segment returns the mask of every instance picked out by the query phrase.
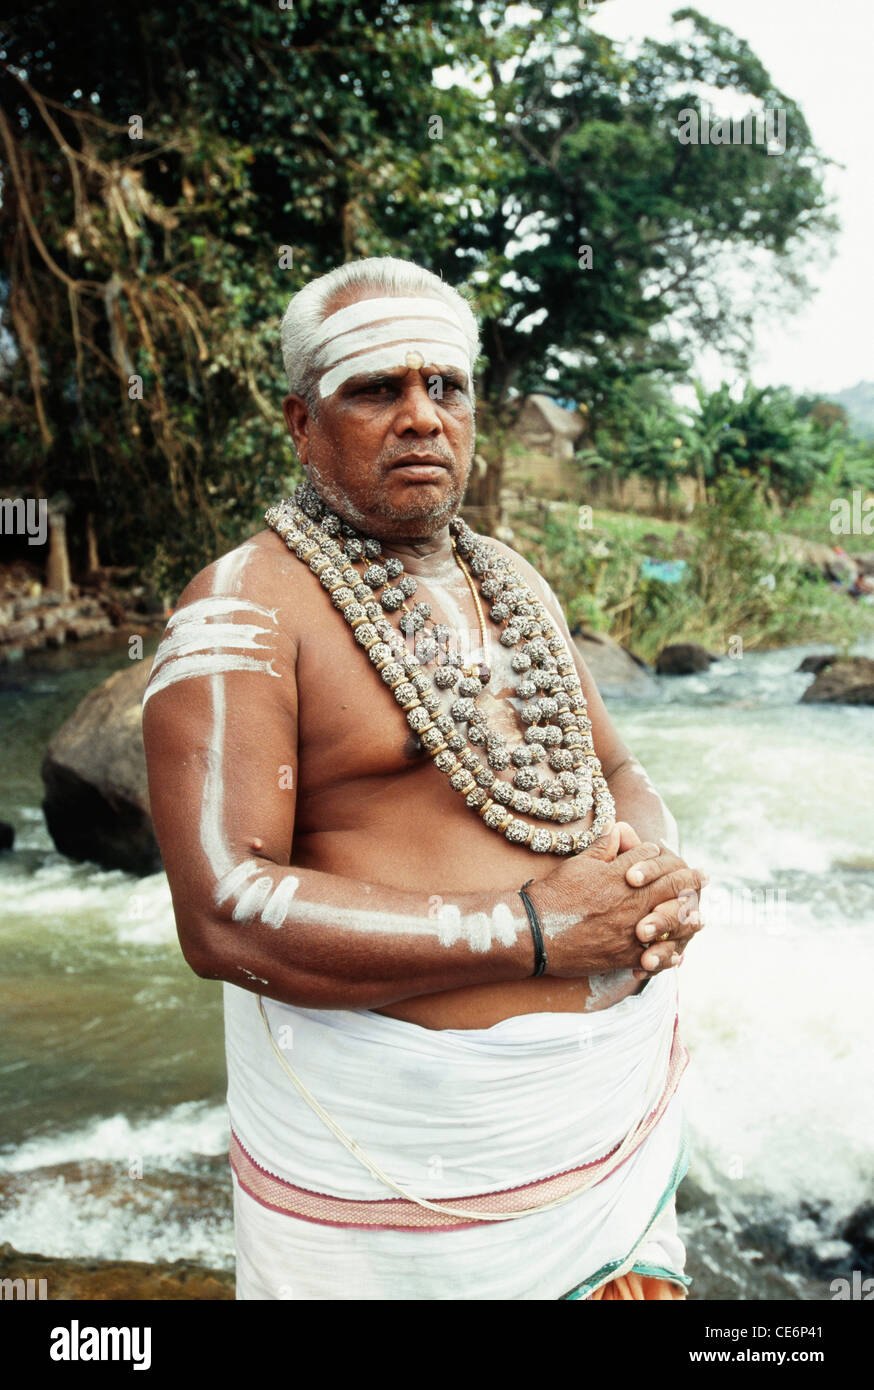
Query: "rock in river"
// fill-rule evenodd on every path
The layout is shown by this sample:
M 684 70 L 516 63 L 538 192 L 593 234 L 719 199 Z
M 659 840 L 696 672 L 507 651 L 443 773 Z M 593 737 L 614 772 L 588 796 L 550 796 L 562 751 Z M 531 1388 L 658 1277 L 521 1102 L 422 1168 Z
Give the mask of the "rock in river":
M 663 648 L 656 659 L 656 672 L 661 675 L 688 675 L 707 671 L 710 664 L 719 659 L 699 645 L 694 643 L 670 644 Z
M 837 703 L 855 705 L 865 705 L 874 704 L 874 660 L 856 656 L 835 659 L 828 665 L 819 670 L 814 680 L 801 697 L 803 703 Z
M 812 655 L 804 658 L 797 669 L 801 673 L 808 673 L 816 675 L 822 670 L 836 661 L 838 657 L 836 653 L 828 653 L 819 655 Z
M 91 860 L 107 868 L 120 868 L 142 876 L 160 870 L 161 862 L 150 815 L 147 777 L 141 727 L 141 701 L 152 663 L 139 660 L 113 676 L 89 693 L 51 740 L 41 768 L 45 789 L 43 809 L 50 833 L 59 852 L 77 860 Z

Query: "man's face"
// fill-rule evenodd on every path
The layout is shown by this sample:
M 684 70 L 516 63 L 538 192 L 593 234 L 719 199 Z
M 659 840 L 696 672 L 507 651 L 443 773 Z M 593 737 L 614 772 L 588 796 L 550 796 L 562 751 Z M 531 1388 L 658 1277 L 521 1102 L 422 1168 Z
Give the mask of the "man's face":
M 397 355 L 401 365 L 362 370 L 346 377 L 332 393 L 320 399 L 314 414 L 300 396 L 289 395 L 284 402 L 284 413 L 301 462 L 307 466 L 310 479 L 330 506 L 357 528 L 383 538 L 425 538 L 439 531 L 458 510 L 470 473 L 475 439 L 471 384 L 466 370 L 413 357 L 414 366 L 406 366 L 403 320 L 399 318 L 396 336 L 400 345 Z M 332 303 L 329 313 L 374 296 L 358 293 Z M 403 465 L 404 459 L 436 459 L 436 463 Z

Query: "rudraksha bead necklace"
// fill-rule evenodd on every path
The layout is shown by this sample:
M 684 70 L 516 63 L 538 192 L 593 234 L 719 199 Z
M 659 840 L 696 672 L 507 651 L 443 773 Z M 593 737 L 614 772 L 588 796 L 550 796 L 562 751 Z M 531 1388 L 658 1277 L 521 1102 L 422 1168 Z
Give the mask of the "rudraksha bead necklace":
M 484 617 L 469 570 L 478 578 L 481 596 L 490 602 L 490 619 L 501 626 L 500 643 L 511 650 L 525 732 L 513 747 L 502 732 L 490 728 L 476 700 L 492 674 L 484 662 L 465 666 L 459 653 L 448 650 L 454 629 L 439 623 L 426 627 L 432 611 L 428 603 L 408 604 L 419 584 L 397 557 L 383 557 L 380 540 L 365 535 L 330 510 L 308 479 L 288 498 L 267 510 L 265 520 L 318 578 L 406 716 L 407 722 L 436 766 L 489 828 L 534 852 L 571 856 L 588 848 L 613 823 L 615 807 L 594 748 L 587 706 L 572 657 L 545 609 L 508 560 L 456 515 L 448 522 L 453 552 L 474 594 L 485 652 L 487 645 Z M 589 829 L 574 832 L 531 825 L 519 816 L 565 825 L 588 816 L 594 805 L 594 819 Z M 457 696 L 447 712 L 443 711 L 439 691 L 452 689 Z M 387 616 L 400 609 L 399 632 Z M 512 783 L 497 774 L 513 766 Z M 555 775 L 536 770 L 545 763 Z M 484 762 L 475 749 L 485 749 Z

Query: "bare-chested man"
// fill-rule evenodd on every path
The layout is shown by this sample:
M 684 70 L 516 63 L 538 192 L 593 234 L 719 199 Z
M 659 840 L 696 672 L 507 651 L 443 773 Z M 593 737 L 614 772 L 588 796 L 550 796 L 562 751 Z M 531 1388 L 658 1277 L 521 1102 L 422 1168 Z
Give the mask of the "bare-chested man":
M 676 1232 L 673 1195 L 688 1163 L 676 1088 L 685 1058 L 676 1030 L 676 968 L 700 920 L 689 907 L 703 880 L 677 856 L 675 823 L 643 770 L 617 736 L 550 587 L 520 555 L 490 536 L 491 554 L 507 559 L 567 644 L 587 703 L 594 746 L 616 808 L 596 844 L 568 857 L 509 841 L 449 784 L 307 559 L 316 542 L 290 549 L 299 528 L 327 515 L 381 544 L 380 562 L 399 561 L 436 622 L 458 634 L 466 664 L 491 670 L 476 704 L 510 748 L 521 740 L 519 673 L 469 569 L 455 553 L 449 525 L 462 500 L 475 449 L 473 371 L 479 348 L 476 324 L 465 299 L 414 264 L 383 258 L 346 264 L 295 295 L 283 321 L 283 352 L 291 389 L 283 408 L 307 482 L 296 496 L 307 512 L 259 534 L 197 575 L 183 593 L 155 659 L 143 710 L 151 802 L 185 958 L 200 976 L 224 981 L 239 1298 L 506 1299 L 683 1297 L 684 1253 Z M 592 825 L 591 812 L 560 827 L 573 834 Z M 519 890 L 527 883 L 534 924 Z M 457 696 L 441 690 L 444 714 Z M 496 775 L 512 787 L 513 765 Z

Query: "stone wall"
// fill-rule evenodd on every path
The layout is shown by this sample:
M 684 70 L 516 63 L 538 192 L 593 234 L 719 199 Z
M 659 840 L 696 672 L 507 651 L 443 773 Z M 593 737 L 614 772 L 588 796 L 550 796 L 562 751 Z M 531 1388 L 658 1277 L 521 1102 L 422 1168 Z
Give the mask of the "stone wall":
M 60 647 L 69 639 L 80 640 L 110 631 L 113 626 L 112 618 L 100 602 L 93 596 L 80 596 L 74 589 L 66 601 L 52 591 L 28 592 L 25 587 L 24 591 L 7 590 L 0 599 L 0 664 L 16 661 L 27 652 L 47 647 Z
M 590 505 L 597 509 L 627 511 L 648 515 L 668 515 L 673 518 L 688 515 L 702 498 L 697 480 L 689 477 L 677 478 L 673 492 L 669 494 L 647 479 L 633 476 L 623 479 L 613 472 L 584 469 L 574 457 L 558 458 L 543 450 L 531 450 L 506 456 L 502 483 L 510 490 L 550 499 Z

